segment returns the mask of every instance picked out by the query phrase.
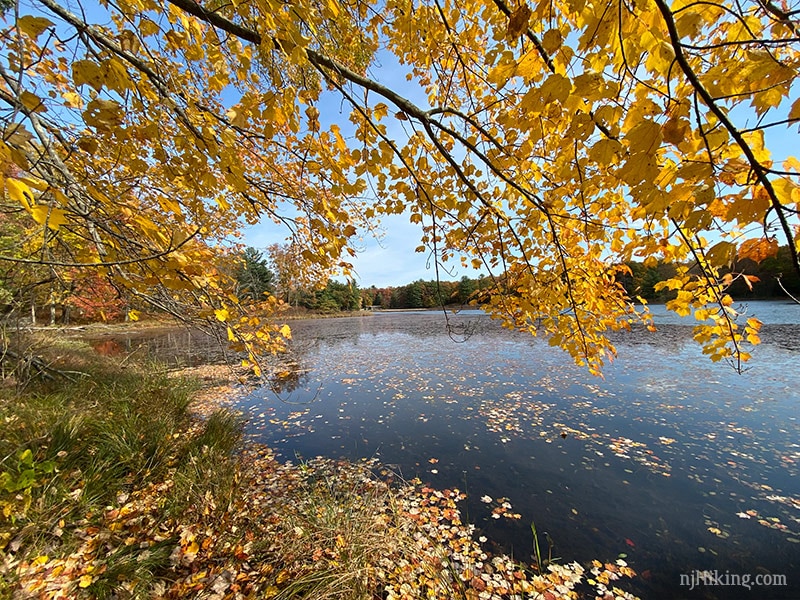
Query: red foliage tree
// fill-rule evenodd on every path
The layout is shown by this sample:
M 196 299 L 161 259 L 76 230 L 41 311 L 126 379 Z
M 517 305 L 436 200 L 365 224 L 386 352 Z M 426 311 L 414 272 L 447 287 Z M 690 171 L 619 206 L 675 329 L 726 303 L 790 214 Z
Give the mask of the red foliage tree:
M 65 304 L 76 309 L 80 317 L 89 321 L 107 321 L 119 319 L 123 314 L 126 303 L 117 290 L 106 278 L 96 271 L 85 269 L 76 269 L 71 272 L 72 280 L 72 292 Z

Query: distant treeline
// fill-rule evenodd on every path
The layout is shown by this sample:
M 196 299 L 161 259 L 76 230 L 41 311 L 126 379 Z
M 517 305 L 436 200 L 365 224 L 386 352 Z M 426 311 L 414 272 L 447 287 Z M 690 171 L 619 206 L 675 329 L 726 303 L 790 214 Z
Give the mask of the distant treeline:
M 367 297 L 372 305 L 377 307 L 398 309 L 409 308 L 431 308 L 444 305 L 467 304 L 477 295 L 479 291 L 490 287 L 492 282 L 488 277 L 473 279 L 465 276 L 459 281 L 439 281 L 433 280 L 427 281 L 419 280 L 400 287 L 375 288 L 374 286 L 363 291 L 368 292 Z
M 305 289 L 280 273 L 276 275 L 270 267 L 274 268 L 260 252 L 249 248 L 244 254 L 244 261 L 237 274 L 240 297 L 260 298 L 264 292 L 275 294 L 292 306 L 325 313 L 358 310 L 372 306 L 388 309 L 407 309 L 432 308 L 444 305 L 466 305 L 475 300 L 480 301 L 481 291 L 492 287 L 493 282 L 489 277 L 476 278 L 463 277 L 458 281 L 418 280 L 402 286 L 359 288 L 354 282 L 346 283 L 330 280 L 323 289 Z M 779 248 L 776 256 L 765 258 L 759 263 L 746 259 L 738 260 L 734 272 L 748 275 L 752 291 L 743 278 L 736 279 L 727 291 L 736 300 L 778 298 L 786 296 L 778 281 L 794 296 L 800 296 L 800 276 L 793 270 L 788 247 Z M 619 276 L 619 280 L 631 296 L 640 296 L 649 301 L 661 302 L 671 299 L 677 292 L 668 290 L 656 292 L 655 287 L 658 282 L 668 279 L 675 274 L 675 265 L 662 263 L 649 267 L 640 262 L 628 262 L 630 273 Z
M 752 291 L 743 277 L 735 279 L 727 291 L 735 300 L 781 298 L 787 295 L 781 288 L 781 284 L 791 294 L 796 297 L 800 294 L 800 276 L 794 271 L 788 247 L 784 246 L 779 248 L 776 256 L 765 258 L 759 263 L 749 259 L 741 259 L 737 261 L 734 269 L 726 271 L 734 274 L 743 273 L 748 276 Z M 630 262 L 626 265 L 631 269 L 631 274 L 620 276 L 619 279 L 629 294 L 636 295 L 651 301 L 665 301 L 673 298 L 676 292 L 667 290 L 656 292 L 654 288 L 657 283 L 670 278 L 675 274 L 675 265 L 662 263 L 655 266 L 646 267 L 641 262 Z
M 480 296 L 479 291 L 491 287 L 492 283 L 488 277 L 473 279 L 464 276 L 460 281 L 427 281 L 419 280 L 400 287 L 370 288 L 361 291 L 366 303 L 385 308 L 430 308 L 443 305 L 467 304 L 470 299 Z M 743 278 L 736 279 L 727 291 L 736 300 L 756 299 L 785 298 L 786 294 L 778 283 L 779 278 L 784 288 L 795 297 L 800 296 L 800 277 L 793 269 L 788 247 L 784 246 L 779 248 L 776 256 L 766 258 L 759 263 L 746 259 L 739 260 L 733 273 L 744 273 L 750 277 L 751 290 Z M 631 274 L 619 275 L 619 281 L 632 296 L 640 296 L 649 301 L 663 302 L 673 298 L 677 293 L 673 290 L 654 291 L 656 284 L 675 275 L 675 264 L 661 263 L 655 266 L 646 266 L 641 262 L 627 262 Z

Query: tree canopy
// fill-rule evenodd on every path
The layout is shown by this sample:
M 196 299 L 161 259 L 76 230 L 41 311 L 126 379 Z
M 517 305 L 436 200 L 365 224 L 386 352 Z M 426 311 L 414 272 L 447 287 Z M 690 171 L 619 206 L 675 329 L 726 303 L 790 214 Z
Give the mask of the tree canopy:
M 596 373 L 615 350 L 604 334 L 646 318 L 618 281 L 624 261 L 675 263 L 675 276 L 659 284 L 678 293 L 668 308 L 698 318 L 695 336 L 713 360 L 728 359 L 738 368 L 758 338 L 758 321 L 738 322 L 725 288 L 738 276 L 737 258 L 767 258 L 787 243 L 793 268 L 798 271 L 799 163 L 780 142 L 795 135 L 800 109 L 794 84 L 798 67 L 798 9 L 796 0 L 519 0 L 247 0 L 225 3 L 214 0 L 97 0 L 98 4 L 35 0 L 7 9 L 0 37 L 0 102 L 3 106 L 0 151 L 4 217 L 22 224 L 18 248 L 1 254 L 0 261 L 52 269 L 92 268 L 125 294 L 179 315 L 223 325 L 229 338 L 256 361 L 260 351 L 278 349 L 288 332 L 239 303 L 225 245 L 243 224 L 269 219 L 285 225 L 293 255 L 310 273 L 351 275 L 350 256 L 381 215 L 405 213 L 421 227 L 421 246 L 437 268 L 459 260 L 490 273 L 488 309 L 510 327 L 544 333 Z M 403 71 L 386 79 L 378 66 L 395 61 Z M 274 296 L 260 310 L 277 307 Z M 344 109 L 349 123 L 336 123 Z

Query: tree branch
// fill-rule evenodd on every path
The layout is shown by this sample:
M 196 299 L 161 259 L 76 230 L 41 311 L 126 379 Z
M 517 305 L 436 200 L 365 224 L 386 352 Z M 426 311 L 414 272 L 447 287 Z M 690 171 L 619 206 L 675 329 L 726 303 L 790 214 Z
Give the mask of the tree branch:
M 800 260 L 790 225 L 783 211 L 783 207 L 771 182 L 767 175 L 767 170 L 757 159 L 753 151 L 740 132 L 734 125 L 709 92 L 701 83 L 684 54 L 679 35 L 672 13 L 664 0 L 654 0 L 663 17 L 669 33 L 671 44 L 675 53 L 675 58 L 688 80 L 702 100 L 741 148 L 758 180 L 769 196 L 770 202 L 775 211 L 787 242 L 795 271 L 800 275 Z

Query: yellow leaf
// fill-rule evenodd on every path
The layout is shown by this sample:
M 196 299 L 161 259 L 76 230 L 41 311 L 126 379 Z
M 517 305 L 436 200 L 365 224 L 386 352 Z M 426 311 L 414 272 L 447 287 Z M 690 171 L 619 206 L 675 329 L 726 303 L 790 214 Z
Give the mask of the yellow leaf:
M 676 24 L 680 37 L 687 37 L 696 35 L 701 31 L 703 24 L 703 18 L 701 13 L 697 10 L 690 10 L 690 6 L 682 6 L 682 12 L 676 21 Z
M 50 213 L 47 224 L 50 229 L 54 230 L 58 230 L 60 226 L 65 225 L 68 221 L 65 211 L 59 208 L 51 207 L 50 209 Z
M 788 205 L 796 203 L 800 200 L 800 188 L 788 178 L 783 177 L 773 180 L 772 184 L 780 203 L 784 205 Z
M 20 95 L 20 101 L 25 108 L 32 112 L 45 112 L 46 108 L 39 97 L 32 93 L 24 90 Z
M 93 155 L 97 150 L 99 146 L 97 141 L 95 138 L 87 137 L 83 137 L 78 140 L 77 144 L 80 149 L 88 153 Z
M 782 90 L 778 87 L 773 87 L 757 93 L 753 97 L 751 104 L 755 109 L 758 116 L 762 115 L 771 109 L 780 106 L 781 103 L 784 97 Z
M 79 587 L 82 588 L 86 588 L 92 584 L 93 578 L 92 576 L 87 574 L 82 576 L 81 577 L 79 581 Z
M 154 22 L 145 16 L 141 16 L 139 27 L 139 33 L 144 37 L 155 35 L 161 31 L 160 27 Z
M 33 204 L 34 198 L 33 194 L 28 186 L 21 181 L 9 177 L 6 181 L 6 188 L 10 198 L 15 201 L 19 202 L 25 209 L 29 210 Z
M 540 92 L 544 105 L 554 101 L 563 103 L 567 98 L 572 88 L 572 84 L 570 80 L 564 76 L 559 74 L 551 74 L 541 87 Z
M 339 8 L 337 4 L 336 0 L 328 0 L 326 5 L 332 16 L 335 20 L 339 16 L 340 12 Z
M 690 128 L 689 123 L 686 119 L 678 118 L 671 118 L 666 122 L 662 128 L 662 133 L 664 140 L 674 145 L 677 145 L 685 141 Z
M 653 121 L 648 119 L 644 119 L 638 123 L 627 133 L 625 137 L 628 141 L 631 152 L 644 152 L 650 154 L 654 153 L 660 144 L 662 138 L 661 127 Z
M 79 86 L 84 84 L 88 84 L 98 91 L 102 88 L 104 78 L 102 69 L 98 64 L 90 60 L 80 60 L 72 63 L 72 76 L 74 85 Z
M 104 75 L 103 80 L 105 85 L 110 89 L 120 92 L 124 92 L 125 90 L 132 89 L 133 85 L 126 69 L 122 63 L 117 58 L 111 58 L 103 63 Z
M 675 57 L 674 51 L 671 44 L 665 41 L 658 44 L 648 53 L 648 57 L 645 63 L 646 68 L 653 72 L 667 72 Z
M 706 257 L 712 265 L 717 266 L 729 265 L 735 255 L 735 245 L 730 242 L 723 241 L 716 244 L 706 251 Z
M 140 43 L 138 38 L 131 30 L 123 30 L 117 35 L 117 40 L 124 51 L 130 53 L 136 54 L 140 48 Z
M 230 317 L 229 313 L 227 309 L 223 308 L 224 309 L 216 309 L 214 312 L 216 317 L 218 321 L 223 322 L 224 322 Z
M 18 29 L 29 37 L 35 39 L 46 29 L 54 25 L 48 18 L 29 15 L 24 15 L 18 19 L 16 25 Z
M 65 212 L 59 208 L 55 208 L 51 206 L 46 206 L 41 205 L 35 206 L 31 209 L 32 214 L 37 212 L 41 215 L 44 212 L 44 219 L 40 222 L 36 217 L 36 213 L 32 217 L 39 223 L 47 223 L 47 227 L 54 231 L 58 231 L 58 228 L 67 223 L 67 217 Z
M 71 108 L 81 108 L 83 105 L 83 99 L 78 93 L 74 92 L 67 91 L 62 93 L 62 97 L 66 102 L 67 106 Z
M 107 131 L 121 125 L 124 119 L 124 114 L 122 108 L 117 102 L 100 98 L 96 98 L 88 104 L 86 109 L 83 114 L 83 118 L 87 125 L 94 127 L 101 131 Z
M 622 145 L 616 140 L 604 138 L 593 145 L 589 150 L 589 158 L 600 165 L 608 165 L 615 161 L 622 149 Z
M 791 120 L 800 120 L 800 98 L 797 98 L 792 105 L 789 112 L 788 117 Z
M 558 49 L 562 45 L 563 39 L 561 32 L 557 29 L 550 29 L 543 35 L 542 44 L 546 52 L 551 53 Z
M 496 84 L 501 89 L 505 86 L 509 79 L 514 75 L 517 68 L 516 62 L 511 62 L 498 64 L 498 65 L 491 69 L 488 75 L 488 80 L 492 83 Z
M 280 334 L 284 337 L 288 339 L 291 339 L 291 328 L 287 325 L 289 324 L 284 324 L 280 329 Z
M 128 317 L 130 321 L 138 321 L 140 317 L 140 313 L 138 311 L 131 309 L 128 313 Z
M 600 74 L 588 72 L 580 74 L 574 78 L 575 93 L 588 101 L 592 101 L 601 98 L 605 95 L 606 83 L 604 79 Z
M 37 205 L 32 207 L 30 211 L 33 218 L 38 224 L 47 224 L 47 227 L 55 231 L 59 229 L 61 225 L 68 223 L 65 213 L 62 209 L 51 207 L 47 205 Z

